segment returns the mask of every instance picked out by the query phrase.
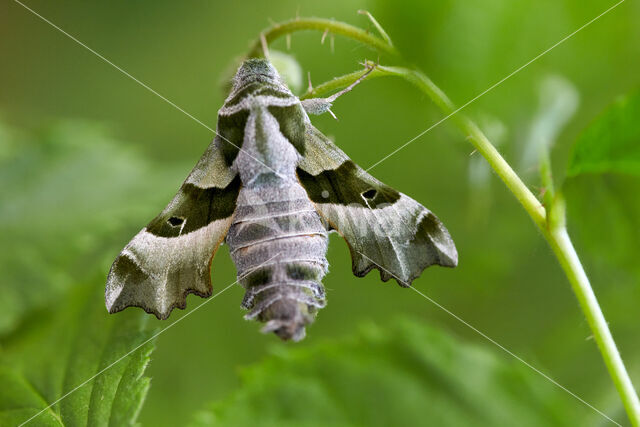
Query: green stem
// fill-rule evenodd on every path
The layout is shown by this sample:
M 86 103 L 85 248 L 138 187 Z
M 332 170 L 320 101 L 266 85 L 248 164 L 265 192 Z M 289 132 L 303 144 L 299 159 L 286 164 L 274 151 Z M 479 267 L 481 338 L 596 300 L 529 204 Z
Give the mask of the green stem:
M 344 88 L 355 82 L 359 78 L 363 76 L 363 71 L 358 71 L 338 77 L 326 82 L 325 82 L 301 95 L 300 100 L 306 99 L 320 97 Z M 376 68 L 368 75 L 363 80 L 363 81 L 373 77 L 381 76 L 380 70 Z
M 528 213 L 551 247 L 571 285 L 591 329 L 606 366 L 621 398 L 632 425 L 636 427 L 640 426 L 640 402 L 613 338 L 593 290 L 564 225 L 564 218 L 557 220 L 547 220 L 547 211 L 495 148 L 475 123 L 462 114 L 458 114 L 461 108 L 457 108 L 437 86 L 421 72 L 407 68 L 379 66 L 367 78 L 390 76 L 400 77 L 410 82 L 430 97 L 433 101 L 446 115 L 443 121 L 451 117 L 457 125 L 487 161 Z M 303 98 L 318 97 L 347 86 L 363 74 L 361 70 L 323 83 L 301 97 Z M 554 210 L 558 211 L 557 216 L 565 216 L 560 194 L 553 196 Z M 543 178 L 550 180 L 550 175 Z
M 327 19 L 315 18 L 298 18 L 273 25 L 261 33 L 268 44 L 284 35 L 299 31 L 309 30 L 326 31 L 330 33 L 344 36 L 358 41 L 380 53 L 384 53 L 397 56 L 398 52 L 395 48 L 384 40 L 377 37 L 366 31 L 354 26 L 344 23 Z M 259 38 L 252 43 L 247 57 L 263 57 L 262 42 Z
M 457 125 L 487 161 L 528 213 L 551 247 L 571 285 L 591 329 L 606 366 L 620 396 L 631 423 L 635 427 L 640 427 L 640 401 L 625 367 L 593 290 L 565 227 L 564 214 L 564 202 L 560 194 L 550 196 L 547 200 L 554 204 L 549 216 L 546 210 L 495 148 L 475 123 L 458 112 L 469 104 L 456 108 L 446 95 L 425 75 L 417 70 L 399 67 L 378 66 L 367 77 L 395 76 L 405 79 L 429 96 L 434 103 L 446 114 L 438 124 L 452 117 Z M 355 39 L 381 53 L 387 53 L 397 56 L 397 51 L 391 44 L 360 29 L 344 23 L 324 19 L 306 18 L 289 21 L 275 25 L 261 34 L 268 43 L 285 34 L 302 30 L 312 30 L 327 31 Z M 358 71 L 332 80 L 319 86 L 305 94 L 302 98 L 316 97 L 347 86 L 362 76 L 362 72 Z M 253 44 L 248 57 L 262 56 L 262 47 L 260 38 Z M 551 179 L 550 173 L 543 175 L 543 179 Z
M 590 283 L 565 227 L 560 227 L 543 232 L 569 280 L 591 329 L 606 366 L 620 396 L 631 423 L 635 427 L 640 426 L 640 401 L 629 376 Z

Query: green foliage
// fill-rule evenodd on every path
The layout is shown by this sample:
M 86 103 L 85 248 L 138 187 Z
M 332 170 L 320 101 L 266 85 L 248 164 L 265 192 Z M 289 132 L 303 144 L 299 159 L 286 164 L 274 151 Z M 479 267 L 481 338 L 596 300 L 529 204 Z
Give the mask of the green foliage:
M 2 53 L 0 109 L 18 123 L 42 123 L 58 117 L 83 117 L 111 121 L 131 140 L 126 145 L 105 136 L 103 130 L 75 122 L 56 133 L 50 129 L 24 138 L 0 126 L 0 345 L 8 348 L 26 327 L 51 318 L 36 314 L 44 308 L 63 311 L 68 290 L 91 279 L 102 312 L 102 281 L 113 258 L 130 237 L 164 206 L 210 139 L 210 133 L 18 6 L 7 3 L 2 9 Z M 253 2 L 242 8 L 227 2 L 203 2 L 197 7 L 176 8 L 174 3 L 155 2 L 152 14 L 146 2 L 114 4 L 91 2 L 62 10 L 44 2 L 33 8 L 213 128 L 223 97 L 216 84 L 229 58 L 240 54 L 269 22 L 292 18 L 299 6 L 301 16 L 326 16 L 366 27 L 367 19 L 354 14 L 359 7 L 370 9 L 408 59 L 423 69 L 460 106 L 601 12 L 606 7 L 597 2 L 507 1 L 470 2 L 459 0 L 432 2 L 410 0 L 399 7 L 393 2 L 374 0 L 357 4 L 334 0 L 327 2 Z M 484 330 L 621 423 L 624 416 L 591 334 L 546 245 L 494 174 L 489 177 L 495 192 L 487 207 L 487 223 L 479 223 L 466 201 L 475 190 L 462 180 L 472 148 L 445 122 L 374 169 L 375 176 L 426 204 L 447 222 L 460 245 L 461 263 L 456 271 L 431 270 L 416 284 Z M 463 110 L 472 117 L 488 114 L 502 121 L 508 137 L 499 149 L 511 164 L 520 157 L 522 136 L 528 132 L 537 101 L 536 82 L 550 72 L 562 74 L 576 86 L 582 101 L 575 117 L 560 134 L 551 155 L 554 166 L 564 164 L 569 144 L 599 109 L 638 84 L 638 8 L 628 1 Z M 640 341 L 638 337 L 639 266 L 638 181 L 631 176 L 581 174 L 568 180 L 562 190 L 567 197 L 570 232 L 636 384 L 640 383 Z M 236 386 L 235 367 L 260 361 L 273 338 L 258 335 L 254 326 L 241 321 L 239 288 L 166 333 L 150 367 L 155 382 L 139 419 L 147 425 L 181 425 L 202 402 L 225 397 Z M 371 165 L 443 116 L 410 86 L 390 78 L 365 83 L 336 104 L 339 123 L 328 117 L 311 118 L 326 133 L 363 166 Z M 373 313 L 382 322 L 399 312 L 431 317 L 452 330 L 458 322 L 397 287 L 380 284 L 377 277 L 353 279 L 347 247 L 334 235 L 329 255 L 332 270 L 325 280 L 331 303 L 300 348 L 339 335 Z M 309 69 L 315 84 L 358 68 L 357 61 L 378 59 L 368 49 L 337 36 L 334 50 L 320 44 L 321 32 L 293 34 L 292 48 L 304 69 L 303 87 Z M 214 261 L 214 286 L 233 276 L 233 266 L 224 250 Z M 131 153 L 130 146 L 170 162 L 171 169 Z M 408 392 L 386 397 L 388 406 L 400 405 Z M 54 361 L 58 345 L 38 348 Z M 429 414 L 429 402 L 421 402 L 411 411 Z M 93 159 L 88 174 L 80 174 L 82 159 Z M 596 413 L 591 421 L 575 425 L 605 425 Z M 527 423 L 526 414 L 516 414 L 511 424 Z M 404 375 L 409 390 L 419 379 Z M 0 394 L 0 403 L 21 396 Z M 21 165 L 21 175 L 8 178 Z M 285 48 L 284 37 L 274 48 Z
M 0 292 L 0 425 L 18 425 L 67 393 L 74 392 L 33 420 L 38 425 L 126 425 L 134 422 L 149 387 L 149 379 L 142 376 L 154 344 L 149 342 L 77 390 L 73 390 L 148 338 L 144 325 L 148 317 L 138 311 L 110 317 L 104 306 L 104 278 L 112 256 L 108 248 L 121 246 L 121 237 L 116 232 L 129 217 L 144 219 L 144 211 L 130 201 L 148 185 L 144 177 L 153 177 L 142 158 L 105 134 L 99 127 L 82 122 L 69 122 L 50 127 L 38 135 L 23 136 L 4 126 L 0 127 L 0 178 L 6 190 L 0 210 L 0 231 L 4 239 L 0 261 L 3 285 Z
M 577 402 L 517 361 L 504 359 L 478 346 L 466 344 L 424 324 L 405 320 L 385 329 L 369 326 L 349 340 L 327 342 L 307 348 L 281 348 L 265 361 L 242 372 L 243 387 L 226 400 L 214 404 L 196 416 L 195 426 L 349 426 L 356 425 L 379 426 L 400 425 L 423 426 L 486 426 L 513 425 L 515 419 L 520 426 L 557 425 L 575 425 Z
M 637 262 L 637 255 L 640 251 L 640 180 L 640 133 L 640 90 L 619 99 L 600 114 L 581 134 L 575 144 L 568 168 L 569 177 L 564 186 L 568 195 L 571 219 L 575 221 L 576 234 L 593 257 L 593 265 L 598 270 L 609 270 L 609 277 L 617 277 L 616 284 L 628 282 L 631 277 L 640 278 L 640 268 Z
M 620 341 L 630 340 L 624 349 L 628 354 L 640 351 L 640 343 L 637 339 L 638 305 L 640 298 L 640 265 L 637 258 L 640 251 L 640 179 L 640 121 L 640 92 L 636 91 L 622 98 L 604 110 L 578 137 L 568 167 L 568 178 L 562 186 L 567 200 L 568 227 L 595 286 L 603 296 L 601 302 L 610 323 L 615 326 L 616 338 Z M 625 361 L 633 369 L 638 369 L 633 357 L 627 357 Z
M 67 397 L 35 418 L 36 425 L 55 425 L 72 426 L 89 425 L 104 426 L 108 425 L 119 426 L 132 424 L 140 410 L 151 379 L 142 376 L 154 344 L 150 341 L 108 369 L 111 364 L 149 338 L 150 333 L 143 328 L 148 317 L 139 312 L 131 312 L 116 316 L 110 316 L 103 307 L 101 295 L 103 290 L 94 286 L 95 281 L 89 286 L 84 286 L 67 295 L 63 304 L 31 317 L 28 323 L 13 333 L 4 344 L 0 354 L 0 425 L 17 425 L 27 420 L 64 395 L 70 393 Z M 74 391 L 77 386 L 104 370 L 106 371 Z
M 12 330 L 29 311 L 51 303 L 72 286 L 100 271 L 105 273 L 117 250 L 126 240 L 119 232 L 126 224 L 138 227 L 152 216 L 142 208 L 163 193 L 149 191 L 163 178 L 171 175 L 154 173 L 142 157 L 106 134 L 99 126 L 79 121 L 60 123 L 34 135 L 21 135 L 0 124 L 0 181 L 3 187 L 2 202 L 0 206 L 0 234 L 4 237 L 0 251 L 0 269 L 4 285 L 0 287 L 0 336 Z M 167 184 L 165 192 L 173 188 Z M 105 250 L 111 247 L 115 252 Z
M 608 175 L 586 175 L 569 179 L 564 186 L 569 202 L 569 212 L 570 224 L 574 224 L 579 237 L 594 256 L 594 266 L 602 268 L 606 265 L 622 268 L 622 271 L 615 272 L 616 276 L 623 276 L 631 272 L 640 273 L 637 256 L 640 251 L 640 193 L 640 181 L 637 177 Z M 592 214 L 583 214 L 591 211 Z
M 586 173 L 604 173 L 608 172 L 633 174 L 640 175 L 640 90 L 619 99 L 607 109 L 584 131 L 575 144 L 568 168 L 568 175 L 573 176 Z

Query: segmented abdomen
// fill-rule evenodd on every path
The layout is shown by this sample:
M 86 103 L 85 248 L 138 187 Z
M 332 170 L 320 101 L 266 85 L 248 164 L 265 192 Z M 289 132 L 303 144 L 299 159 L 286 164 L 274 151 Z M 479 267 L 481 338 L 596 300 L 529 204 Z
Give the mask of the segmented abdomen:
M 250 311 L 244 318 L 267 322 L 262 331 L 272 331 L 284 339 L 300 340 L 305 336 L 305 325 L 313 321 L 316 311 L 325 306 L 325 293 L 321 281 L 327 270 L 326 252 L 328 243 L 327 232 L 318 214 L 301 185 L 295 181 L 285 181 L 273 175 L 272 182 L 241 188 L 233 221 L 227 237 L 232 257 L 237 269 L 239 281 L 246 290 L 242 306 Z

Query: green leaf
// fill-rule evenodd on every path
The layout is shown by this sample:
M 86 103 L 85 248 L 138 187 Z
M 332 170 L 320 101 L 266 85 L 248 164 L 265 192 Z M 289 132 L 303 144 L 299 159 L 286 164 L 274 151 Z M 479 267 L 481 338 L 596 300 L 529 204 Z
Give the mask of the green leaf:
M 601 113 L 599 117 L 584 130 L 576 142 L 569 164 L 569 176 L 562 185 L 567 201 L 568 227 L 583 262 L 594 286 L 602 286 L 602 290 L 597 291 L 609 322 L 616 325 L 616 334 L 623 343 L 627 333 L 633 343 L 637 334 L 637 307 L 640 296 L 640 289 L 637 285 L 640 278 L 640 265 L 637 260 L 640 249 L 640 149 L 640 90 L 619 99 Z
M 39 133 L 21 134 L 0 124 L 0 175 L 2 204 L 0 202 L 0 233 L 4 241 L 0 248 L 0 269 L 3 283 L 0 287 L 0 336 L 11 331 L 30 311 L 52 303 L 71 287 L 100 271 L 106 272 L 116 253 L 137 230 L 161 208 L 180 179 L 173 169 L 165 168 L 162 174 L 140 155 L 125 144 L 110 137 L 101 126 L 81 121 L 55 123 Z
M 568 227 L 577 249 L 599 297 L 600 303 L 604 308 L 609 323 L 616 325 L 616 335 L 621 342 L 625 342 L 626 333 L 630 343 L 637 343 L 638 327 L 638 303 L 640 299 L 640 264 L 638 260 L 640 249 L 640 177 L 632 175 L 610 174 L 593 175 L 586 174 L 570 178 L 564 183 L 563 190 L 567 200 Z M 640 350 L 640 346 L 636 345 L 627 348 L 628 357 L 633 359 L 629 352 Z
M 193 426 L 341 426 L 356 425 L 379 426 L 401 425 L 422 426 L 431 425 L 438 426 L 577 425 L 576 409 L 581 409 L 580 404 L 522 364 L 512 359 L 507 360 L 476 346 L 464 344 L 440 331 L 404 320 L 384 330 L 371 326 L 352 339 L 304 348 L 283 348 L 264 362 L 243 371 L 243 387 L 226 400 L 215 403 L 197 415 Z
M 640 90 L 619 99 L 602 113 L 582 134 L 578 139 L 573 149 L 568 168 L 568 176 L 574 176 L 586 173 L 604 173 L 608 172 L 632 174 L 640 174 Z
M 32 425 L 76 426 L 80 425 L 117 426 L 133 424 L 141 407 L 149 386 L 150 379 L 143 376 L 153 345 L 152 341 L 147 342 L 151 333 L 143 328 L 148 316 L 138 312 L 121 313 L 116 316 L 109 315 L 103 306 L 102 288 L 93 285 L 81 287 L 70 294 L 62 306 L 52 307 L 51 311 L 39 313 L 7 339 L 0 352 L 0 425 L 18 425 L 34 416 Z M 69 394 L 50 408 L 46 406 Z M 141 347 L 119 360 L 137 346 Z

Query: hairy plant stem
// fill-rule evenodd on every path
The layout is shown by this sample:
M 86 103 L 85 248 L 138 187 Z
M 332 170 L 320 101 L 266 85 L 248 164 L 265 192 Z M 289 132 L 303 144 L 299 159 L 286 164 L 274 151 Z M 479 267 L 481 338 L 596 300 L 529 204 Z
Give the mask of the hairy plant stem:
M 376 67 L 366 78 L 393 76 L 405 79 L 427 95 L 446 115 L 438 124 L 451 118 L 490 165 L 521 204 L 546 239 L 569 281 L 592 331 L 599 350 L 622 401 L 631 423 L 635 427 L 640 427 L 640 401 L 626 369 L 590 283 L 566 229 L 564 215 L 564 201 L 561 194 L 554 194 L 548 154 L 542 158 L 542 182 L 548 187 L 544 199 L 549 213 L 528 188 L 473 121 L 459 113 L 468 103 L 457 109 L 449 98 L 428 77 L 418 70 L 407 68 L 375 65 L 370 62 L 366 65 Z M 287 33 L 304 29 L 313 29 L 324 31 L 328 28 L 327 23 L 332 25 L 331 31 L 356 39 L 376 50 L 396 54 L 395 50 L 390 44 L 359 29 L 338 22 L 314 19 L 306 20 L 301 19 L 274 26 L 264 34 L 268 41 Z M 344 88 L 362 76 L 362 70 L 333 79 L 320 85 L 304 94 L 301 98 L 320 97 L 336 90 Z M 251 52 L 261 49 L 259 40 Z
M 344 23 L 327 19 L 317 18 L 299 18 L 276 24 L 263 31 L 261 37 L 253 42 L 247 55 L 248 58 L 257 57 L 263 57 L 262 36 L 267 44 L 284 35 L 299 31 L 314 30 L 340 35 L 356 40 L 373 49 L 381 53 L 386 53 L 395 56 L 399 55 L 397 50 L 391 45 L 385 41 L 360 28 Z

